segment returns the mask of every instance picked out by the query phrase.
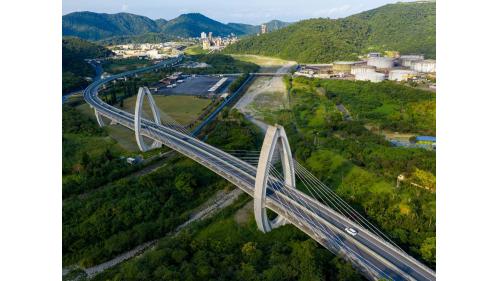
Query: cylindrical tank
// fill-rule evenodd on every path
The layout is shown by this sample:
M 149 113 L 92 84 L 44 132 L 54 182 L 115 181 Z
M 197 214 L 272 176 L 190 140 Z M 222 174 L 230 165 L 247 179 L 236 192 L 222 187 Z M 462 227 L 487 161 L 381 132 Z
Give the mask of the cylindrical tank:
M 424 55 L 401 55 L 399 59 L 401 65 L 405 67 L 411 67 L 411 64 L 415 61 L 422 60 L 424 59 Z
M 436 61 L 434 60 L 421 60 L 419 61 L 415 61 L 412 63 L 410 68 L 415 71 L 420 72 L 427 73 L 431 73 L 436 72 Z
M 393 67 L 394 63 L 394 59 L 386 57 L 369 57 L 368 60 L 367 64 L 370 66 L 375 66 L 376 68 L 383 69 L 389 69 Z
M 362 65 L 354 65 L 356 66 L 352 66 L 351 70 L 351 74 L 354 75 L 358 74 L 359 73 L 371 72 L 375 72 L 375 68 L 374 66 Z
M 364 63 L 361 61 L 336 61 L 334 62 L 333 63 L 332 69 L 335 73 L 336 72 L 350 73 L 352 67 L 358 64 Z
M 417 74 L 415 71 L 409 70 L 404 70 L 401 69 L 397 70 L 391 70 L 389 73 L 388 79 L 394 81 L 406 81 L 410 78 L 415 76 Z
M 366 81 L 370 81 L 376 83 L 385 80 L 385 74 L 376 72 L 366 72 L 362 73 L 359 73 L 355 75 L 355 80 Z

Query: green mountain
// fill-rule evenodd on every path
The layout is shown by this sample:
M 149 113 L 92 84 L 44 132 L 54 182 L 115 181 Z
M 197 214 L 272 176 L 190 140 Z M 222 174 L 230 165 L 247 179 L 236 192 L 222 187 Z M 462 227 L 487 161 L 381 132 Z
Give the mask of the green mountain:
M 230 53 L 237 53 L 256 54 L 272 56 L 304 62 L 330 62 L 336 60 L 345 60 L 356 59 L 358 55 L 371 51 L 397 50 L 403 53 L 422 53 L 431 58 L 435 58 L 435 30 L 436 8 L 435 3 L 412 2 L 391 4 L 341 19 L 312 19 L 301 21 L 283 28 L 278 31 L 258 36 L 252 36 L 244 38 L 237 43 L 227 47 L 223 52 Z
M 225 36 L 229 35 L 233 33 L 237 35 L 243 34 L 237 30 L 217 21 L 211 19 L 199 13 L 191 13 L 189 14 L 183 14 L 176 18 L 166 22 L 161 25 L 160 29 L 162 33 L 169 34 L 182 37 L 199 37 L 201 32 L 206 32 L 211 31 L 214 36 Z
M 148 42 L 158 40 L 169 39 L 177 37 L 199 37 L 201 32 L 212 32 L 214 36 L 226 36 L 232 34 L 239 35 L 256 34 L 259 30 L 260 26 L 256 26 L 245 24 L 233 23 L 225 24 L 209 18 L 199 13 L 195 13 L 183 14 L 176 18 L 171 20 L 160 19 L 156 20 L 152 20 L 146 17 L 127 13 L 110 14 L 87 12 L 75 12 L 63 16 L 62 20 L 63 36 L 75 36 L 83 39 L 92 40 L 103 40 L 107 42 Z M 273 20 L 267 24 L 270 31 L 283 27 L 290 23 Z
M 81 39 L 69 37 L 62 39 L 62 86 L 63 93 L 65 93 L 81 88 L 87 84 L 87 83 L 84 77 L 94 77 L 94 69 L 89 64 L 84 61 L 84 59 L 105 57 L 111 55 L 111 51 L 103 47 Z
M 62 26 L 63 36 L 75 36 L 83 39 L 96 40 L 117 36 L 127 36 L 153 32 L 158 32 L 159 30 L 156 22 L 146 17 L 127 13 L 107 14 L 103 13 L 83 12 L 75 12 L 63 16 L 62 21 Z

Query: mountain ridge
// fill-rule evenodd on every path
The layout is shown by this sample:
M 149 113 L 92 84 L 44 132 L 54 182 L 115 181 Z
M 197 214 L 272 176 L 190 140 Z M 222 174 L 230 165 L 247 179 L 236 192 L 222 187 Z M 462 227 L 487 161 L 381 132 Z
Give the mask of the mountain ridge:
M 201 32 L 212 32 L 214 36 L 226 36 L 233 34 L 240 36 L 259 32 L 260 25 L 255 26 L 241 23 L 231 23 L 225 24 L 210 18 L 200 13 L 192 13 L 182 14 L 172 20 L 160 19 L 153 20 L 147 17 L 139 15 L 124 12 L 112 14 L 84 11 L 82 12 L 75 12 L 64 15 L 62 21 L 62 28 L 63 36 L 72 36 L 94 41 L 110 39 L 116 37 L 122 37 L 123 38 L 135 36 L 148 38 L 147 34 L 157 34 L 158 37 L 166 38 L 183 37 L 198 37 Z M 267 23 L 270 31 L 275 30 L 288 25 L 290 23 L 274 20 Z

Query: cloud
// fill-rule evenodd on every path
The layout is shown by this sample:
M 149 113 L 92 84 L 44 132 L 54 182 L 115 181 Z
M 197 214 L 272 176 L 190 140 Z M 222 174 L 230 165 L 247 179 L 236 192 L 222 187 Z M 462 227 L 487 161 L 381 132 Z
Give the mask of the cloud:
M 128 4 L 122 4 L 121 9 L 121 11 L 127 11 L 128 9 Z

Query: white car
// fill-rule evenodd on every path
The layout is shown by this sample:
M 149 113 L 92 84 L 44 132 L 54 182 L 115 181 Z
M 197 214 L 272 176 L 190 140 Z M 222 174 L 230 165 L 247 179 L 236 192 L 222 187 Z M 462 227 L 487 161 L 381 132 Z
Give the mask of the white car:
M 356 236 L 357 235 L 357 231 L 355 229 L 348 227 L 346 227 L 345 230 L 348 234 L 352 236 Z

